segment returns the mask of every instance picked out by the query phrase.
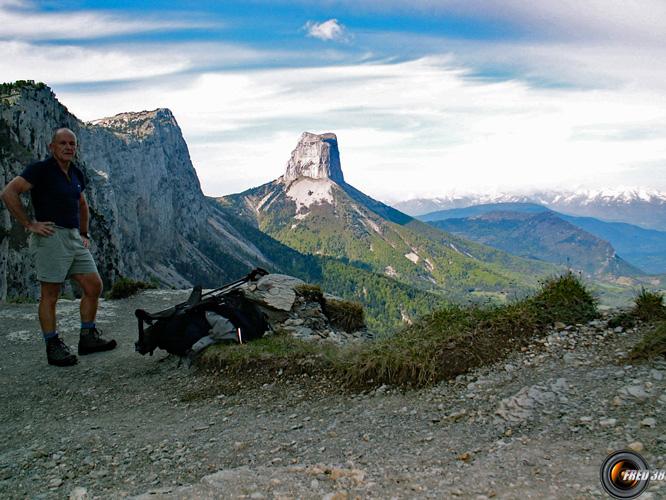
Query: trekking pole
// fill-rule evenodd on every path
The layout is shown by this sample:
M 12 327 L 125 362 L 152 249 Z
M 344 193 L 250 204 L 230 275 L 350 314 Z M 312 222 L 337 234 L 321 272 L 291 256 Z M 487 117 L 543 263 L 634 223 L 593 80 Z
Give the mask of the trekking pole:
M 255 280 L 259 277 L 269 274 L 268 272 L 261 268 L 256 268 L 247 275 L 245 277 L 206 293 L 200 297 L 203 298 L 215 294 L 227 292 L 249 281 Z

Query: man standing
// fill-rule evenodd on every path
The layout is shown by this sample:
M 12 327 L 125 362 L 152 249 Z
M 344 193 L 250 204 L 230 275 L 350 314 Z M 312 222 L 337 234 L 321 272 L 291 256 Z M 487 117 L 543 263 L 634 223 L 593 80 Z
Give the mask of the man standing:
M 70 129 L 60 128 L 54 133 L 49 149 L 52 155 L 46 160 L 29 165 L 22 173 L 7 184 L 0 196 L 11 213 L 31 234 L 30 247 L 35 257 L 37 277 L 41 285 L 41 293 L 39 305 L 39 319 L 46 346 L 48 364 L 60 366 L 69 366 L 77 363 L 77 358 L 60 338 L 56 326 L 56 305 L 63 282 L 70 277 L 79 284 L 84 294 L 80 303 L 81 327 L 78 349 L 78 355 L 110 350 L 116 347 L 116 340 L 104 340 L 95 325 L 98 302 L 102 289 L 102 282 L 89 249 L 88 225 L 89 221 L 89 208 L 84 194 L 85 182 L 83 174 L 79 168 L 72 163 L 77 147 L 77 138 Z M 30 220 L 20 202 L 20 194 L 30 190 L 35 213 L 35 220 Z

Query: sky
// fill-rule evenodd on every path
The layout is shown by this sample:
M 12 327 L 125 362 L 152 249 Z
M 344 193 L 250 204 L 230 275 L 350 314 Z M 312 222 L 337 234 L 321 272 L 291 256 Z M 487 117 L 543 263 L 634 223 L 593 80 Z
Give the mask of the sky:
M 373 197 L 387 202 L 453 194 L 525 193 L 534 190 L 614 189 L 639 188 L 666 191 L 666 3 L 662 0 L 363 0 L 124 1 L 118 0 L 0 0 L 0 81 L 31 80 L 47 82 L 61 102 L 80 119 L 89 121 L 123 112 L 170 108 L 180 125 L 205 194 L 215 196 L 239 192 L 280 177 L 302 131 L 337 134 L 345 180 Z

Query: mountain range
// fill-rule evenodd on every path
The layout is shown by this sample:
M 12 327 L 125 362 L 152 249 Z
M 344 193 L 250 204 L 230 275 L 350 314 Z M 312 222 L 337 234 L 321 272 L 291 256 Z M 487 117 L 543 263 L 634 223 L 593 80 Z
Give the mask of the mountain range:
M 630 265 L 617 255 L 612 246 L 607 242 L 563 220 L 551 211 L 531 213 L 504 211 L 496 211 L 471 217 L 440 220 L 431 222 L 433 226 L 460 236 L 507 251 L 512 254 L 559 264 L 595 276 L 633 276 L 643 274 L 640 270 Z
M 552 245 L 540 256 L 548 261 L 560 262 L 564 259 L 570 263 L 579 263 L 581 269 L 597 274 L 604 269 L 622 269 L 621 261 L 628 263 L 634 270 L 626 268 L 619 274 L 666 274 L 666 232 L 646 229 L 626 223 L 606 222 L 596 218 L 571 216 L 553 211 L 541 205 L 530 203 L 493 203 L 433 212 L 417 217 L 422 220 L 455 234 L 489 244 L 520 255 L 529 255 L 535 245 Z M 595 252 L 592 247 L 571 248 L 571 252 L 559 253 L 553 246 L 551 231 L 537 230 L 533 227 L 519 238 L 516 231 L 528 230 L 528 224 L 548 220 L 553 224 L 558 224 L 559 232 L 573 238 L 575 232 L 579 241 L 598 239 Z M 612 265 L 604 256 L 610 255 L 610 251 L 616 252 L 617 266 Z M 500 218 L 504 219 L 504 227 L 497 223 Z M 584 261 L 590 264 L 596 260 L 596 265 L 585 265 Z M 549 252 L 552 258 L 545 258 Z M 512 218 L 513 224 L 507 223 Z
M 536 191 L 530 194 L 454 195 L 432 198 L 420 198 L 394 203 L 392 207 L 414 216 L 419 216 L 437 211 L 483 205 L 505 203 L 521 203 L 536 204 L 567 215 L 596 218 L 608 222 L 622 222 L 632 224 L 647 229 L 666 231 L 666 193 L 656 190 L 631 189 L 627 190 L 584 190 L 572 192 Z

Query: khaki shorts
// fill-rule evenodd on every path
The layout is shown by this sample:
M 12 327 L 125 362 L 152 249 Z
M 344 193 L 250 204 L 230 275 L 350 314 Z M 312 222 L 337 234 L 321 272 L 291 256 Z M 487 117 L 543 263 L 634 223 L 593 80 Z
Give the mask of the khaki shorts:
M 56 226 L 54 235 L 48 236 L 40 236 L 33 233 L 30 240 L 30 249 L 34 254 L 37 274 L 37 278 L 40 282 L 55 283 L 62 283 L 73 275 L 78 274 L 99 273 L 89 249 L 85 248 L 78 229 L 70 229 Z

